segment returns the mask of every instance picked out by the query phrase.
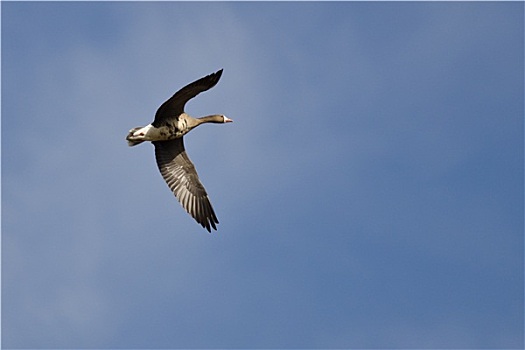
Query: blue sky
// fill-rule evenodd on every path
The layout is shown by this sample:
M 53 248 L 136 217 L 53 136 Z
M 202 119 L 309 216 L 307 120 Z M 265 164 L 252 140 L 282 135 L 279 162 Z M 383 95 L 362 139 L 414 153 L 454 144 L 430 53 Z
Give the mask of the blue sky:
M 523 145 L 524 87 L 523 3 L 398 2 L 300 3 L 83 2 L 2 2 L 2 346 L 12 348 L 523 348 Z M 208 234 L 184 212 L 158 173 L 150 143 L 129 149 L 124 138 L 130 128 L 151 122 L 157 107 L 181 86 L 221 68 L 225 69 L 219 85 L 188 103 L 187 112 L 195 116 L 222 112 L 234 120 L 234 124 L 201 126 L 186 137 L 186 147 L 211 198 L 220 222 L 217 233 Z

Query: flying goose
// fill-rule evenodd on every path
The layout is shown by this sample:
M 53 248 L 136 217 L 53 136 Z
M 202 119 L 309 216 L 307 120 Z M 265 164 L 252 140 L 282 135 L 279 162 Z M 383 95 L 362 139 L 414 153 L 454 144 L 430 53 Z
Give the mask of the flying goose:
M 223 123 L 232 122 L 232 120 L 223 115 L 211 115 L 200 118 L 193 118 L 184 112 L 184 106 L 192 98 L 216 85 L 221 77 L 223 69 L 204 77 L 189 84 L 178 91 L 158 108 L 153 122 L 147 126 L 132 128 L 126 138 L 129 146 L 134 146 L 146 141 L 151 141 L 155 148 L 156 161 L 162 176 L 184 209 L 204 228 L 211 232 L 211 227 L 217 231 L 216 225 L 219 223 L 206 191 L 199 178 L 195 168 L 185 151 L 183 140 L 183 136 L 196 127 L 204 123 Z

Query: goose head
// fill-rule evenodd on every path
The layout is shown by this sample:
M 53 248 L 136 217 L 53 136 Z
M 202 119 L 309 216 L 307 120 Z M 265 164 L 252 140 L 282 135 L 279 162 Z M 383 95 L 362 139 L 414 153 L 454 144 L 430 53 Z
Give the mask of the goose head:
M 202 118 L 197 118 L 197 124 L 208 123 L 224 123 L 233 122 L 233 120 L 228 118 L 224 115 L 208 115 L 210 116 L 200 117 Z

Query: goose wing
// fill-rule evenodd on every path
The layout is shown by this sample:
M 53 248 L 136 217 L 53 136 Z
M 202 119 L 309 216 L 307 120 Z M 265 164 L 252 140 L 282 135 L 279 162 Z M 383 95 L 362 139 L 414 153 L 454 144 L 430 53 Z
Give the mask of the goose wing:
M 178 138 L 168 141 L 153 142 L 155 149 L 155 154 L 158 167 L 165 181 L 183 207 L 198 223 L 211 232 L 211 227 L 216 231 L 216 226 L 219 222 L 215 214 L 206 191 L 199 179 L 195 167 L 187 155 L 184 147 L 183 138 Z
M 158 127 L 167 120 L 172 119 L 177 119 L 180 114 L 184 112 L 184 106 L 190 99 L 207 90 L 215 86 L 218 82 L 224 69 L 218 71 L 195 81 L 187 85 L 178 91 L 170 98 L 161 105 L 156 112 L 154 121 L 152 122 L 153 126 Z

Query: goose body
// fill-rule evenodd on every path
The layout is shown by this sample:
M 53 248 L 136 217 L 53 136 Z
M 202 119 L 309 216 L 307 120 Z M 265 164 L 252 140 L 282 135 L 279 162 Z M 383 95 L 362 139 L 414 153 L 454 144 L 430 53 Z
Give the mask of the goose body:
M 199 179 L 195 167 L 186 153 L 183 141 L 183 136 L 196 127 L 205 123 L 227 123 L 233 121 L 223 115 L 211 115 L 199 118 L 194 118 L 184 112 L 184 107 L 187 101 L 217 84 L 222 74 L 223 69 L 193 82 L 178 91 L 158 108 L 153 122 L 147 126 L 132 128 L 126 138 L 129 146 L 134 146 L 146 141 L 152 142 L 155 148 L 155 156 L 158 167 L 165 181 L 185 210 L 202 226 L 211 232 L 211 228 L 216 230 L 216 226 L 219 222 L 213 209 L 206 191 Z

